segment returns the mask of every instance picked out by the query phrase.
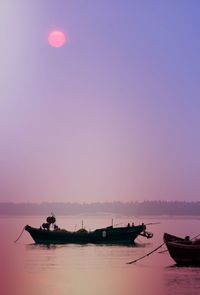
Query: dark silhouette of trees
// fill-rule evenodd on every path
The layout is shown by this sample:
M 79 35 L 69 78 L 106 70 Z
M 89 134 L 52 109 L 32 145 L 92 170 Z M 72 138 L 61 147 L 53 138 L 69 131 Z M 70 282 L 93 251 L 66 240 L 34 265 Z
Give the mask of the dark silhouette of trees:
M 141 202 L 125 202 L 127 203 L 119 202 L 87 203 L 80 204 L 78 203 L 60 203 L 62 202 L 49 203 L 45 202 L 40 204 L 32 203 L 0 203 L 0 215 L 47 215 L 51 212 L 55 212 L 56 215 L 71 215 L 85 213 L 108 213 L 126 215 L 137 216 L 154 215 L 152 216 L 161 215 L 175 215 L 196 216 L 200 216 L 200 202 L 168 201 L 145 201 Z

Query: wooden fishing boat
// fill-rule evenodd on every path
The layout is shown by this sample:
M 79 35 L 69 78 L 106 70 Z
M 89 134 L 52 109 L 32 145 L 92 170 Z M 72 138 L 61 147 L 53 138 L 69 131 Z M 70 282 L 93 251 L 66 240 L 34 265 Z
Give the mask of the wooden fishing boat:
M 185 238 L 177 237 L 179 236 L 172 235 L 168 233 L 164 233 L 164 238 L 163 236 L 164 242 L 169 241 L 167 242 L 180 241 L 185 241 Z
M 141 235 L 147 238 L 152 238 L 153 234 L 146 231 L 146 226 L 143 224 L 137 226 L 128 224 L 128 226 L 124 227 L 116 227 L 110 226 L 103 228 L 97 229 L 93 231 L 88 231 L 83 228 L 79 230 L 74 232 L 58 228 L 57 226 L 53 229 L 50 228 L 50 226 L 46 228 L 44 223 L 43 226 L 39 228 L 35 228 L 28 225 L 25 226 L 25 230 L 30 234 L 34 241 L 38 244 L 58 244 L 75 243 L 84 244 L 88 243 L 117 244 L 133 244 L 138 235 Z
M 192 240 L 188 236 L 184 238 L 182 238 L 165 233 L 163 238 L 168 250 L 171 257 L 178 265 L 199 265 L 200 267 L 200 239 Z

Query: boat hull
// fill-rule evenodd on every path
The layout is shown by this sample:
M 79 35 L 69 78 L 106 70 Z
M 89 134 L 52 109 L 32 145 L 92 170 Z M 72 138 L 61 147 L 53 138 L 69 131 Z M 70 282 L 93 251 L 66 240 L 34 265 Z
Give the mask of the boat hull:
M 70 243 L 85 244 L 89 243 L 100 244 L 133 244 L 138 235 L 145 230 L 145 226 L 141 225 L 132 227 L 125 227 L 117 228 L 109 227 L 100 229 L 90 232 L 85 231 L 71 232 L 64 230 L 53 230 L 55 231 L 34 228 L 28 225 L 24 228 L 31 236 L 35 243 L 40 244 L 66 244 Z
M 198 242 L 196 241 L 187 240 L 174 236 L 168 234 L 164 234 L 164 241 L 171 257 L 178 265 L 186 265 L 184 266 L 191 265 L 196 265 L 200 266 L 200 246 Z

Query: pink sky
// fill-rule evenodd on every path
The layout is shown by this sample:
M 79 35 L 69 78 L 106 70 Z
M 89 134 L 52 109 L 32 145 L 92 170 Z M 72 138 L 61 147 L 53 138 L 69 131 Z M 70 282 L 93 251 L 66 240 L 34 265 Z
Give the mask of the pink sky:
M 81 10 L 79 1 L 50 1 L 38 1 L 11 3 L 5 0 L 0 9 L 1 31 L 0 75 L 1 79 L 0 124 L 0 201 L 30 202 L 51 201 L 73 201 L 77 202 L 149 200 L 198 200 L 200 192 L 199 175 L 200 171 L 199 100 L 199 67 L 200 49 L 199 32 L 200 28 L 198 11 L 187 2 L 181 5 L 172 1 L 167 4 L 133 3 L 95 1 L 84 3 Z M 69 36 L 69 41 L 62 48 L 51 48 L 47 42 L 48 32 L 59 28 Z

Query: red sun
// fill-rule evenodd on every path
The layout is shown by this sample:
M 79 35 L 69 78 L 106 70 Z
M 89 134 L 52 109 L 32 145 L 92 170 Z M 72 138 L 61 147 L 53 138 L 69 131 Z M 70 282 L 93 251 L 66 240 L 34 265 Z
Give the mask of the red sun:
M 61 47 L 65 44 L 66 40 L 66 36 L 65 35 L 62 31 L 56 30 L 55 30 L 51 32 L 50 33 L 48 36 L 48 42 L 52 47 L 57 48 Z

